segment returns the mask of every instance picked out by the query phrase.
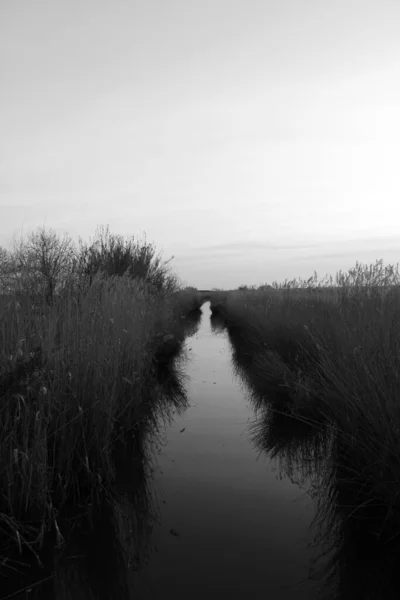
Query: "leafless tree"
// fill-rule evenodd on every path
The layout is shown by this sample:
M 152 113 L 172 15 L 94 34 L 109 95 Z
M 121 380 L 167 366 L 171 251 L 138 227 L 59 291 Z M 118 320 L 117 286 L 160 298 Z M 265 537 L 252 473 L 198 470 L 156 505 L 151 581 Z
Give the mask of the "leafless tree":
M 51 302 L 55 294 L 64 284 L 71 272 L 75 255 L 74 243 L 67 234 L 61 239 L 55 231 L 40 228 L 33 232 L 25 239 L 14 241 L 14 248 L 12 254 L 16 281 L 17 279 L 19 291 L 28 292 L 33 295 L 44 295 L 47 301 Z
M 0 294 L 9 294 L 12 290 L 14 278 L 14 271 L 13 258 L 11 253 L 4 248 L 0 246 Z

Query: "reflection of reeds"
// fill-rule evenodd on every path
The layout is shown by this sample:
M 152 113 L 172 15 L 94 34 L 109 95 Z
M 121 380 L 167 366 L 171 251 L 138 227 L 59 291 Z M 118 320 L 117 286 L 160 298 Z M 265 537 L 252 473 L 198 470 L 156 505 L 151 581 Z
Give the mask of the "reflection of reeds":
M 160 421 L 171 419 L 173 410 L 182 411 L 187 405 L 183 384 L 184 374 L 178 369 L 172 369 L 164 371 L 162 383 L 154 382 L 143 391 L 140 419 L 131 430 L 120 428 L 110 453 L 110 461 L 113 471 L 113 479 L 107 482 L 96 503 L 66 504 L 58 514 L 58 524 L 64 540 L 63 546 L 56 548 L 56 538 L 45 535 L 43 548 L 36 551 L 43 567 L 33 565 L 28 569 L 14 563 L 14 569 L 8 569 L 7 584 L 11 594 L 22 588 L 32 586 L 32 598 L 53 597 L 71 599 L 79 598 L 129 599 L 134 597 L 135 583 L 134 574 L 147 559 L 152 550 L 149 544 L 152 531 L 158 519 L 151 483 L 158 429 Z M 26 554 L 27 565 L 32 563 Z
M 245 380 L 256 415 L 255 421 L 250 425 L 250 435 L 257 449 L 268 454 L 271 459 L 278 458 L 279 472 L 304 489 L 316 502 L 316 514 L 312 524 L 314 562 L 311 567 L 310 578 L 319 580 L 321 585 L 320 598 L 335 600 L 397 598 L 400 592 L 400 584 L 395 575 L 400 549 L 397 518 L 395 514 L 388 515 L 388 506 L 374 494 L 370 480 L 365 478 L 366 461 L 360 464 L 360 456 L 354 452 L 354 441 L 333 426 L 331 420 L 315 422 L 286 410 L 281 410 L 282 401 L 270 395 L 259 396 L 245 368 L 235 363 L 235 369 Z
M 212 313 L 210 320 L 211 320 L 211 327 L 213 332 L 216 333 L 220 333 L 224 331 L 225 327 L 225 322 L 222 316 L 221 316 L 217 313 Z
M 390 510 L 387 504 L 375 496 L 373 488 L 363 472 L 348 440 L 338 432 L 335 441 L 329 480 L 319 494 L 317 514 L 314 522 L 315 536 L 315 545 L 326 550 L 319 552 L 318 560 L 314 566 L 314 576 L 323 582 L 321 597 L 325 599 L 355 600 L 379 600 L 383 598 L 394 599 L 400 596 L 400 579 L 397 573 L 398 561 L 400 557 L 399 524 L 398 514 Z
M 250 402 L 255 412 L 255 419 L 250 426 L 250 436 L 255 446 L 260 452 L 264 452 L 272 459 L 279 457 L 280 465 L 288 477 L 300 485 L 308 479 L 314 488 L 319 486 L 322 471 L 326 472 L 327 466 L 327 457 L 331 452 L 333 433 L 324 419 L 314 420 L 308 416 L 292 410 L 292 406 L 283 392 L 275 393 L 272 385 L 266 390 L 256 376 L 260 363 L 240 362 L 240 355 L 233 353 L 234 370 L 245 382 Z

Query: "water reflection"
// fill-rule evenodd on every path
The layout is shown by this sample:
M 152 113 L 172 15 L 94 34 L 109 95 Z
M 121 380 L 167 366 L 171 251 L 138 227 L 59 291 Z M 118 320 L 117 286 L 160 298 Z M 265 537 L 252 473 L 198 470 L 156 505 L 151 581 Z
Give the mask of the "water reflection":
M 225 329 L 225 322 L 222 316 L 218 313 L 211 313 L 210 319 L 211 329 L 214 334 L 224 333 Z
M 387 504 L 371 481 L 367 483 L 364 472 L 350 442 L 341 432 L 337 432 L 332 455 L 332 469 L 325 490 L 321 491 L 317 515 L 318 525 L 318 536 L 324 540 L 330 558 L 324 564 L 315 570 L 316 574 L 324 583 L 322 597 L 328 599 L 333 598 L 341 600 L 375 600 L 399 598 L 400 593 L 400 580 L 397 569 L 400 557 L 399 530 L 399 522 L 398 515 L 389 512 Z
M 243 386 L 234 375 L 230 346 L 221 321 L 212 316 L 206 304 L 200 330 L 187 346 L 192 357 L 187 366 L 189 379 L 186 389 L 191 406 L 165 430 L 165 444 L 153 479 L 161 501 L 161 525 L 154 531 L 153 542 L 159 550 L 139 574 L 139 598 L 217 598 L 227 594 L 231 599 L 247 597 L 307 600 L 316 596 L 316 585 L 307 579 L 311 554 L 308 550 L 308 530 L 314 516 L 314 502 L 287 477 L 277 477 L 277 463 L 266 456 L 260 458 L 252 436 L 251 424 L 255 409 L 250 399 L 246 400 Z
M 202 311 L 199 309 L 195 309 L 188 314 L 183 320 L 183 326 L 186 339 L 189 338 L 196 334 L 199 328 L 201 321 L 202 315 Z
M 146 538 L 151 529 L 153 513 L 149 491 L 146 489 L 144 468 L 141 462 L 145 460 L 145 448 L 141 439 L 135 439 L 136 457 L 129 465 L 123 465 L 125 458 L 121 459 L 116 470 L 116 489 L 111 493 L 106 494 L 91 506 L 68 506 L 58 520 L 59 529 L 65 543 L 62 548 L 57 548 L 54 536 L 47 536 L 43 549 L 37 553 L 42 565 L 32 564 L 29 555 L 24 556 L 16 571 L 11 570 L 3 572 L 7 579 L 2 585 L 0 598 L 26 598 L 29 591 L 29 598 L 53 598 L 58 600 L 62 598 L 127 599 L 132 598 L 132 584 L 130 573 L 142 559 Z M 134 471 L 134 485 L 131 489 L 124 484 L 128 476 L 123 468 L 132 468 L 128 475 L 131 479 Z

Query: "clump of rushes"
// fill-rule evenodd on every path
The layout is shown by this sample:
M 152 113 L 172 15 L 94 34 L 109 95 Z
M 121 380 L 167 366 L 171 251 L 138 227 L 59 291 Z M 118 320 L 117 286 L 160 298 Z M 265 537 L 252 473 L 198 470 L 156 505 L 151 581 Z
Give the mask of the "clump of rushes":
M 170 296 L 171 307 L 173 307 L 174 315 L 178 318 L 187 314 L 190 312 L 199 310 L 204 302 L 204 299 L 200 293 L 196 290 L 187 289 L 183 289 L 176 292 Z
M 346 465 L 345 454 L 351 454 L 352 467 L 346 474 L 347 480 L 368 491 L 367 502 L 386 509 L 389 528 L 393 526 L 392 518 L 396 512 L 397 528 L 391 535 L 400 533 L 400 408 L 399 400 L 400 388 L 400 308 L 399 299 L 392 295 L 385 298 L 375 297 L 361 300 L 357 309 L 353 306 L 342 311 L 341 319 L 330 324 L 335 330 L 338 342 L 342 341 L 342 351 L 335 353 L 328 344 L 323 344 L 323 332 L 314 332 L 310 334 L 320 346 L 319 364 L 322 376 L 317 374 L 309 381 L 316 391 L 319 401 L 318 410 L 328 416 L 332 426 L 338 433 L 341 448 L 345 450 L 342 460 Z M 376 530 L 374 534 L 379 535 L 383 531 Z
M 349 352 L 359 344 L 357 317 L 364 320 L 362 332 L 369 325 L 365 323 L 369 318 L 371 311 L 373 317 L 371 326 L 378 324 L 388 325 L 390 320 L 386 315 L 384 306 L 397 306 L 397 283 L 400 279 L 392 267 L 385 267 L 386 278 L 378 278 L 377 273 L 384 271 L 380 261 L 374 268 L 366 269 L 356 263 L 359 271 L 351 270 L 351 279 L 339 273 L 336 287 L 331 286 L 306 288 L 305 285 L 294 287 L 291 282 L 269 289 L 231 292 L 227 294 L 223 307 L 224 317 L 230 331 L 240 336 L 241 344 L 240 352 L 252 357 L 251 361 L 263 359 L 264 363 L 269 362 L 276 367 L 277 360 L 281 360 L 283 370 L 289 368 L 294 369 L 296 374 L 305 373 L 309 367 L 314 371 L 319 366 L 322 347 L 328 347 L 332 356 L 338 356 L 345 351 Z M 338 328 L 341 322 L 345 323 L 343 332 L 339 334 Z M 367 282 L 368 287 L 362 286 L 363 282 Z M 362 310 L 362 318 L 357 314 Z
M 153 358 L 159 341 L 159 333 L 178 329 L 177 318 L 185 312 L 184 302 L 176 309 L 168 291 L 154 289 L 145 279 L 131 276 L 128 272 L 121 276 L 113 276 L 100 270 L 82 285 L 72 285 L 71 280 L 49 299 L 48 294 L 35 294 L 34 304 L 31 294 L 11 291 L 0 296 L 0 468 L 1 476 L 0 511 L 1 553 L 5 556 L 16 548 L 29 547 L 35 554 L 47 533 L 52 531 L 62 542 L 58 519 L 64 508 L 74 506 L 86 509 L 111 489 L 115 476 L 112 455 L 113 445 L 140 423 L 143 415 L 149 413 L 147 404 L 152 397 L 157 403 L 157 395 L 148 393 L 154 374 Z
M 321 293 L 309 293 L 303 289 L 264 291 L 235 292 L 228 295 L 225 307 L 226 319 L 237 362 L 257 381 L 257 389 L 276 398 L 280 395 L 298 416 L 327 422 L 340 442 L 340 448 L 351 457 L 351 466 L 344 475 L 343 485 L 351 484 L 365 492 L 362 499 L 353 498 L 354 506 L 352 518 L 365 519 L 365 505 L 372 506 L 373 535 L 389 538 L 400 533 L 400 350 L 400 301 L 398 268 L 386 267 L 379 261 L 370 267 L 358 265 L 347 276 L 339 273 L 336 280 L 337 286 L 325 287 Z M 373 520 L 379 511 L 381 518 Z M 340 461 L 346 463 L 346 455 Z

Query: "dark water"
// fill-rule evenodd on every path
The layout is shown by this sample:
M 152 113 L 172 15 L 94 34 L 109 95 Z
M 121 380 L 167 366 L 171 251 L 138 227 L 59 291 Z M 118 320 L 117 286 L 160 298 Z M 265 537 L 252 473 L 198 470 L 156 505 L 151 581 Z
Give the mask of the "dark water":
M 234 372 L 230 345 L 226 332 L 212 331 L 209 304 L 203 306 L 203 318 L 198 332 L 187 340 L 187 350 L 191 357 L 186 367 L 189 380 L 186 386 L 190 407 L 165 430 L 164 448 L 158 458 L 158 467 L 154 474 L 154 484 L 161 506 L 160 525 L 152 538 L 157 550 L 138 577 L 140 599 L 176 599 L 219 598 L 223 594 L 232 599 L 245 597 L 289 600 L 315 597 L 316 583 L 308 580 L 312 552 L 308 545 L 313 540 L 309 529 L 316 512 L 314 502 L 307 493 L 311 481 L 297 472 L 296 480 L 302 479 L 302 486 L 292 482 L 279 458 L 272 458 L 257 448 L 252 431 L 255 415 L 246 386 Z

